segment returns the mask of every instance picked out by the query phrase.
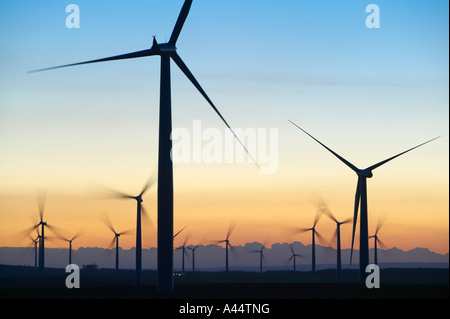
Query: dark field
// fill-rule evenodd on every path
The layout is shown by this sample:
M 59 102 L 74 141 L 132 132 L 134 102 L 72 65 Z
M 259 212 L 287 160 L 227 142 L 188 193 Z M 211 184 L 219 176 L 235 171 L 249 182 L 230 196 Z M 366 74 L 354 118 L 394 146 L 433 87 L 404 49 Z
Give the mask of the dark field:
M 336 274 L 333 270 L 318 270 L 314 278 L 309 272 L 278 271 L 261 273 L 255 272 L 202 272 L 175 274 L 174 293 L 157 293 L 156 288 L 156 271 L 143 271 L 143 285 L 139 287 L 134 286 L 134 270 L 121 270 L 119 282 L 115 278 L 115 271 L 111 269 L 80 269 L 80 289 L 68 289 L 65 285 L 66 278 L 69 274 L 62 269 L 47 269 L 44 277 L 38 276 L 37 269 L 30 267 L 0 265 L 0 298 L 5 299 L 158 299 L 176 299 L 180 300 L 201 299 L 276 299 L 281 300 L 306 299 L 449 299 L 449 269 L 414 268 L 380 269 L 380 289 L 367 289 L 365 284 L 358 282 L 358 270 L 343 270 L 343 278 L 339 281 L 335 278 Z

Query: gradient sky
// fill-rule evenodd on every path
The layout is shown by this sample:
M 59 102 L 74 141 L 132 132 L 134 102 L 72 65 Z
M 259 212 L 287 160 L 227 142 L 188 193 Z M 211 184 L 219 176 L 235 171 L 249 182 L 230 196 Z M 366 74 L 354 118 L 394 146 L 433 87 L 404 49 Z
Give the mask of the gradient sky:
M 323 198 L 337 217 L 343 219 L 352 216 L 357 176 L 322 147 L 287 121 L 292 120 L 358 167 L 364 168 L 437 136 L 442 137 L 377 169 L 368 181 L 369 213 L 369 233 L 373 233 L 379 216 L 388 216 L 380 237 L 387 246 L 405 249 L 424 247 L 447 254 L 449 242 L 449 140 L 449 36 L 448 1 L 317 1 L 195 0 L 177 44 L 178 52 L 232 127 L 249 128 L 278 128 L 278 172 L 272 175 L 260 175 L 253 164 L 179 164 L 174 166 L 175 208 L 175 231 L 188 224 L 191 244 L 204 243 L 224 237 L 231 219 L 238 222 L 232 239 L 235 245 L 256 241 L 273 243 L 297 240 L 309 245 L 310 235 L 288 236 L 285 226 L 310 227 L 313 222 L 318 198 Z M 45 219 L 72 235 L 82 228 L 86 233 L 73 245 L 106 247 L 112 238 L 98 216 L 106 211 L 117 230 L 135 228 L 135 201 L 91 200 L 85 195 L 91 180 L 131 194 L 138 193 L 157 164 L 157 145 L 159 102 L 159 57 L 102 63 L 27 75 L 29 70 L 105 57 L 150 48 L 153 34 L 161 44 L 169 39 L 183 1 L 28 1 L 0 1 L 0 246 L 23 246 L 28 242 L 18 233 L 38 220 L 36 188 L 48 188 Z M 193 120 L 201 120 L 203 128 L 214 127 L 224 130 L 223 123 L 185 76 L 172 64 L 172 92 L 173 126 L 192 130 Z M 71 2 L 80 6 L 81 28 L 67 29 L 65 6 Z M 380 7 L 381 29 L 366 29 L 366 5 L 376 3 Z M 156 186 L 144 196 L 145 207 L 156 225 Z M 317 227 L 325 238 L 330 239 L 334 224 L 323 217 Z M 150 226 L 144 232 L 144 247 L 156 247 L 156 236 Z M 343 230 L 343 247 L 350 247 L 350 229 L 350 225 Z M 121 247 L 134 247 L 133 235 L 121 240 Z M 55 240 L 48 247 L 65 247 L 65 243 Z

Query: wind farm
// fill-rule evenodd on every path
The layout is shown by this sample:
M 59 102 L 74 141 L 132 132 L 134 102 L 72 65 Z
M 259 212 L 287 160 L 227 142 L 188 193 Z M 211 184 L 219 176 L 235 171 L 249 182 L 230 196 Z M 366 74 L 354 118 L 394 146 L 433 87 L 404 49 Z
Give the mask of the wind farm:
M 62 11 L 51 3 L 22 5 L 22 1 L 0 4 L 0 68 L 0 244 L 0 298 L 32 298 L 33 290 L 42 298 L 257 298 L 268 299 L 353 298 L 448 297 L 448 224 L 448 76 L 444 71 L 448 65 L 448 17 L 443 15 L 449 4 L 420 2 L 406 9 L 398 4 L 380 5 L 382 28 L 368 28 L 366 19 L 371 14 L 348 3 L 263 3 L 257 5 L 235 1 L 206 3 L 190 0 L 136 2 L 132 5 L 120 0 L 110 8 L 94 3 L 78 3 L 79 11 Z M 67 289 L 67 264 L 80 266 L 81 289 Z M 381 269 L 381 290 L 367 287 L 368 265 Z M 390 211 L 389 223 L 380 222 L 383 211 Z M 36 210 L 36 188 L 49 190 L 39 196 Z M 406 30 L 404 24 L 413 19 L 418 23 Z M 335 12 L 346 13 L 346 19 L 340 19 Z M 98 212 L 108 212 L 99 221 Z M 398 17 L 399 11 L 411 18 Z

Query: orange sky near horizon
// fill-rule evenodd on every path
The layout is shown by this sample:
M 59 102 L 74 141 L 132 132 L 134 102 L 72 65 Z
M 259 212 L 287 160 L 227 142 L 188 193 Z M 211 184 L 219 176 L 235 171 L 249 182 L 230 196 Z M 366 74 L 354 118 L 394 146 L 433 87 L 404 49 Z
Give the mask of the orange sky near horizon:
M 288 227 L 311 227 L 315 216 L 318 199 L 323 198 L 338 220 L 352 217 L 357 176 L 352 171 L 328 175 L 329 185 L 325 184 L 322 178 L 312 178 L 307 174 L 302 178 L 298 175 L 289 176 L 282 167 L 277 175 L 260 175 L 247 165 L 215 166 L 201 165 L 201 170 L 195 166 L 177 167 L 175 177 L 174 234 L 184 226 L 188 226 L 175 241 L 174 246 L 180 246 L 188 235 L 188 244 L 212 244 L 216 240 L 224 239 L 230 222 L 235 221 L 237 225 L 230 239 L 232 244 L 239 245 L 256 241 L 268 244 L 299 241 L 306 245 L 311 243 L 311 233 L 291 235 Z M 379 234 L 380 238 L 387 247 L 395 247 L 405 250 L 424 247 L 441 254 L 449 252 L 448 209 L 448 189 L 431 189 L 432 179 L 415 183 L 407 176 L 390 178 L 389 174 L 381 173 L 368 181 L 369 219 L 369 233 L 373 234 L 379 217 L 385 216 L 386 220 Z M 107 213 L 117 231 L 135 229 L 136 219 L 136 202 L 132 200 L 110 199 L 93 199 L 86 195 L 86 180 L 83 184 L 80 179 L 79 187 L 63 189 L 49 186 L 44 220 L 62 230 L 68 238 L 83 229 L 83 235 L 73 243 L 73 248 L 86 247 L 107 247 L 114 237 L 98 217 L 103 213 Z M 38 211 L 35 191 L 30 188 L 24 192 L 15 191 L 3 192 L 0 198 L 0 218 L 2 222 L 0 228 L 0 246 L 24 246 L 30 243 L 20 232 L 38 221 Z M 144 205 L 154 225 L 157 219 L 156 190 L 155 186 L 144 195 Z M 335 230 L 335 223 L 323 215 L 316 228 L 328 242 Z M 155 227 L 143 223 L 143 248 L 157 247 Z M 342 226 L 342 248 L 350 248 L 351 238 L 351 224 Z M 134 234 L 120 237 L 121 248 L 134 248 L 135 240 Z M 120 187 L 102 183 L 118 190 L 132 194 L 139 191 L 140 186 Z M 55 238 L 47 241 L 46 247 L 66 247 L 67 243 Z M 119 184 L 130 185 L 139 178 L 131 178 Z M 196 179 L 196 185 L 188 185 L 192 179 Z M 360 245 L 356 236 L 356 249 Z M 53 237 L 49 230 L 46 235 Z M 145 179 L 136 183 L 145 183 Z M 318 244 L 331 245 L 327 242 Z

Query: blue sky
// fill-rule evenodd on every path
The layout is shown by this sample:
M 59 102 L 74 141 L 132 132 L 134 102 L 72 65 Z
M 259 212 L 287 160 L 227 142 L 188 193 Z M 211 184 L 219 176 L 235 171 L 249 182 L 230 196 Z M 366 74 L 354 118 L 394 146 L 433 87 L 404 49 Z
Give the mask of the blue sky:
M 280 168 L 277 175 L 267 177 L 273 185 L 303 181 L 317 173 L 317 185 L 340 174 L 351 175 L 344 167 L 289 123 L 289 119 L 303 126 L 357 166 L 368 166 L 440 134 L 442 139 L 391 167 L 383 168 L 388 176 L 408 181 L 413 171 L 417 177 L 414 183 L 441 188 L 438 200 L 448 203 L 448 192 L 449 66 L 448 1 L 427 1 L 342 1 L 195 0 L 177 44 L 178 52 L 232 127 L 275 127 L 279 129 Z M 120 180 L 127 185 L 135 185 L 144 170 L 150 171 L 156 164 L 159 94 L 159 57 L 89 65 L 34 74 L 25 73 L 30 70 L 105 57 L 144 49 L 151 46 L 153 34 L 160 43 L 168 40 L 182 5 L 182 0 L 160 1 L 59 1 L 3 1 L 0 6 L 0 189 L 7 190 L 36 186 L 45 178 L 57 184 L 81 183 L 87 178 L 107 183 Z M 204 126 L 224 127 L 221 121 L 182 73 L 172 64 L 172 98 L 174 127 L 191 127 L 193 120 L 201 119 Z M 231 168 L 204 168 L 206 174 L 226 179 L 228 185 L 233 178 L 247 177 L 250 185 L 261 184 L 252 165 L 233 172 Z M 73 2 L 80 7 L 81 29 L 67 29 L 65 6 Z M 380 9 L 381 29 L 366 29 L 366 5 L 376 3 Z M 189 188 L 190 173 L 180 168 L 175 184 Z M 354 181 L 350 175 L 352 187 L 349 202 L 354 198 Z

